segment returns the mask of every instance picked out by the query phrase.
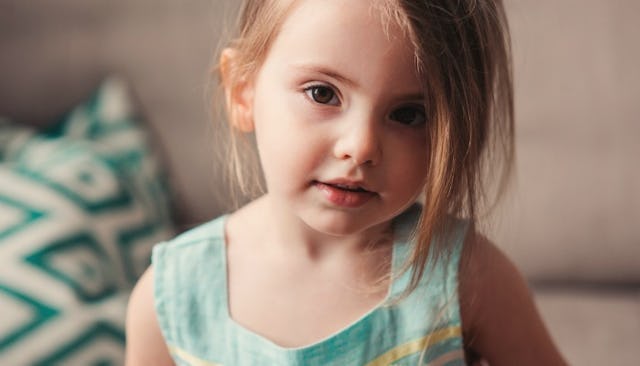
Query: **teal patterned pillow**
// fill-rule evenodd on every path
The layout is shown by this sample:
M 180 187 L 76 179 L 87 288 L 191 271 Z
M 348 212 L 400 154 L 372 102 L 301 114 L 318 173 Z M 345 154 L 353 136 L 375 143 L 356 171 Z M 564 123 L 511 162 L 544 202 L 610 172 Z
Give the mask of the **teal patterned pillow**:
M 129 289 L 148 264 L 152 245 L 173 235 L 169 211 L 169 199 L 163 174 L 150 146 L 149 137 L 133 112 L 125 84 L 119 78 L 108 78 L 88 102 L 77 107 L 46 132 L 36 131 L 0 119 L 0 310 L 0 364 L 5 365 L 118 365 L 123 363 L 125 310 Z

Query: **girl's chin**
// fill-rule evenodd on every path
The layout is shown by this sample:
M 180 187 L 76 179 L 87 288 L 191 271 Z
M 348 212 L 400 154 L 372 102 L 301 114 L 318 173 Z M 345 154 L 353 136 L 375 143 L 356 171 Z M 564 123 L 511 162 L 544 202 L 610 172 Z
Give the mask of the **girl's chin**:
M 378 223 L 362 214 L 357 214 L 341 211 L 311 214 L 300 216 L 308 227 L 319 233 L 334 237 L 342 237 L 358 235 L 369 235 L 372 231 L 381 232 L 390 224 L 390 220 Z

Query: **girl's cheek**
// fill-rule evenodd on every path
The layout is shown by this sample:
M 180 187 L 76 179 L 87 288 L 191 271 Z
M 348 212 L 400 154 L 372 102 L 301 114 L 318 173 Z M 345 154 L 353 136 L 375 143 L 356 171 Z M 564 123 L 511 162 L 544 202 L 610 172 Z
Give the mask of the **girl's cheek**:
M 406 147 L 410 146 L 417 149 L 426 151 L 427 139 L 427 126 L 407 126 L 393 122 L 387 122 L 384 132 L 387 136 L 391 138 L 397 143 Z

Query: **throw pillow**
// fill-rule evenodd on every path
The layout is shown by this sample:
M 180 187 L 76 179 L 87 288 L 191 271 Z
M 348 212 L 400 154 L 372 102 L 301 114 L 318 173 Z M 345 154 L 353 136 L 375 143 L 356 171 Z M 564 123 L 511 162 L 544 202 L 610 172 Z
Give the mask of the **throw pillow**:
M 148 265 L 152 245 L 173 235 L 166 181 L 150 143 L 149 135 L 132 109 L 125 83 L 115 76 L 106 80 L 88 101 L 76 107 L 47 131 L 37 131 L 0 119 L 0 310 L 0 364 L 118 365 L 123 363 L 125 308 L 131 286 Z

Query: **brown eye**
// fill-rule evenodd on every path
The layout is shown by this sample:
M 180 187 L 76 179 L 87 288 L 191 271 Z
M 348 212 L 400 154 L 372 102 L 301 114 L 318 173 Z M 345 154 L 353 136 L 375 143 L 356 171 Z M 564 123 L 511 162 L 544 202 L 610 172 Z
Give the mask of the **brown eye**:
M 318 85 L 319 86 L 312 86 L 306 89 L 305 88 L 305 93 L 315 102 L 321 104 L 338 105 L 339 101 L 334 91 L 330 87 Z
M 405 125 L 412 126 L 422 125 L 422 124 L 426 123 L 426 115 L 423 107 L 416 106 L 406 106 L 393 110 L 388 117 L 392 120 Z

